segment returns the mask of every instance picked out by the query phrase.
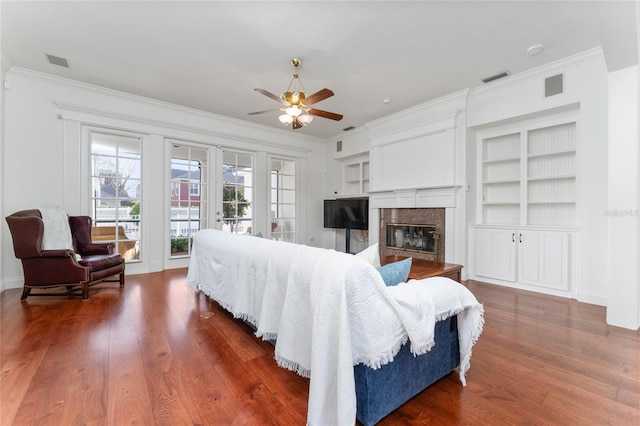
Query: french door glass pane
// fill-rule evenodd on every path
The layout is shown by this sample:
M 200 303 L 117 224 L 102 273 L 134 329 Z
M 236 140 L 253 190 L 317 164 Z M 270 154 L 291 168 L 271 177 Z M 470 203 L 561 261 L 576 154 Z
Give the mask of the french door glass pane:
M 171 158 L 171 177 L 170 194 L 171 198 L 170 217 L 170 257 L 190 256 L 193 238 L 194 233 L 208 227 L 208 181 L 209 174 L 208 161 L 209 153 L 208 148 L 173 143 Z
M 98 132 L 91 132 L 91 213 L 93 220 L 92 237 L 93 241 L 110 241 L 115 243 L 116 252 L 120 253 L 127 262 L 139 261 L 141 252 L 140 235 L 140 214 L 142 177 L 141 168 L 141 137 Z
M 273 239 L 282 240 L 289 242 L 295 242 L 296 219 L 295 215 L 296 209 L 296 173 L 294 160 L 280 159 L 273 158 L 271 161 L 271 187 L 270 191 L 271 219 L 271 236 Z
M 253 213 L 252 209 L 253 197 L 253 155 L 249 154 L 230 151 L 223 151 L 222 179 L 223 185 L 223 230 L 232 233 L 244 233 L 251 234 L 253 227 Z

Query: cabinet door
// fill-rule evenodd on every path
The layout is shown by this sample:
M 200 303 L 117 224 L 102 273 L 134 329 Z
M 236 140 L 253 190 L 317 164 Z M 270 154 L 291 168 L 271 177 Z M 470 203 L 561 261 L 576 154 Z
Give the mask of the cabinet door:
M 516 247 L 515 240 L 516 230 L 494 229 L 476 229 L 476 236 L 475 259 L 475 275 L 479 277 L 484 277 L 503 280 L 515 281 L 515 253 Z
M 566 232 L 540 231 L 520 231 L 518 235 L 518 281 L 523 284 L 539 286 L 560 290 L 568 290 L 568 237 Z

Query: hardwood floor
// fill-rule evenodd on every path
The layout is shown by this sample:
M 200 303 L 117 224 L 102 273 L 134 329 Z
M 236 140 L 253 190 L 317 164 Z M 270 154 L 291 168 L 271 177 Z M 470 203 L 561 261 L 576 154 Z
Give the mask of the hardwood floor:
M 185 286 L 185 269 L 127 277 L 124 290 L 111 283 L 95 287 L 88 300 L 56 298 L 31 298 L 21 304 L 19 290 L 6 290 L 1 297 L 1 362 L 0 425 L 124 425 L 128 424 L 149 425 L 305 425 L 308 381 L 275 365 L 272 346 L 254 337 L 251 329 L 231 316 L 203 295 L 194 293 Z M 534 425 L 640 425 L 640 333 L 605 325 L 605 308 L 568 300 L 469 281 L 465 283 L 485 306 L 485 329 L 473 352 L 467 387 L 462 387 L 455 372 L 442 379 L 383 420 L 380 425 L 496 425 L 501 424 Z M 201 313 L 214 312 L 211 318 L 201 318 Z

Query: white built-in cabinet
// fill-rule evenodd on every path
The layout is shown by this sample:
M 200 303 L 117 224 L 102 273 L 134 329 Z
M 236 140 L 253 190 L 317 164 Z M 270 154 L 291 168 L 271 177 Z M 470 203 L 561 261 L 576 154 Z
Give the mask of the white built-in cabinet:
M 476 201 L 476 224 L 471 226 L 473 274 L 476 279 L 523 288 L 570 295 L 572 265 L 575 258 L 571 243 L 578 225 L 578 112 L 564 113 L 477 132 Z
M 534 290 L 549 290 L 567 293 L 570 289 L 569 280 L 571 267 L 570 260 L 571 247 L 570 242 L 572 233 L 564 230 L 539 230 L 528 228 L 499 228 L 480 226 L 474 228 L 475 256 L 474 262 L 476 279 L 502 284 L 511 285 Z
M 363 196 L 368 194 L 369 190 L 370 163 L 367 156 L 345 162 L 343 172 L 343 186 L 344 184 L 343 194 L 349 196 Z

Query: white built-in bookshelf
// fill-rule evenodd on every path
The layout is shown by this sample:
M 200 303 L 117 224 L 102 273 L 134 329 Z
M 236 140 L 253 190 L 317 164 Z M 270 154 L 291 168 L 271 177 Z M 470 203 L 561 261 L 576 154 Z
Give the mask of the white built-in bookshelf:
M 368 159 L 351 162 L 344 165 L 344 195 L 367 195 L 369 191 L 369 183 L 370 167 Z
M 516 129 L 512 128 L 478 134 L 478 180 L 479 184 L 478 211 L 478 223 L 485 224 L 558 226 L 577 226 L 577 157 L 577 120 L 575 116 L 564 116 L 551 121 L 529 122 L 522 124 Z

